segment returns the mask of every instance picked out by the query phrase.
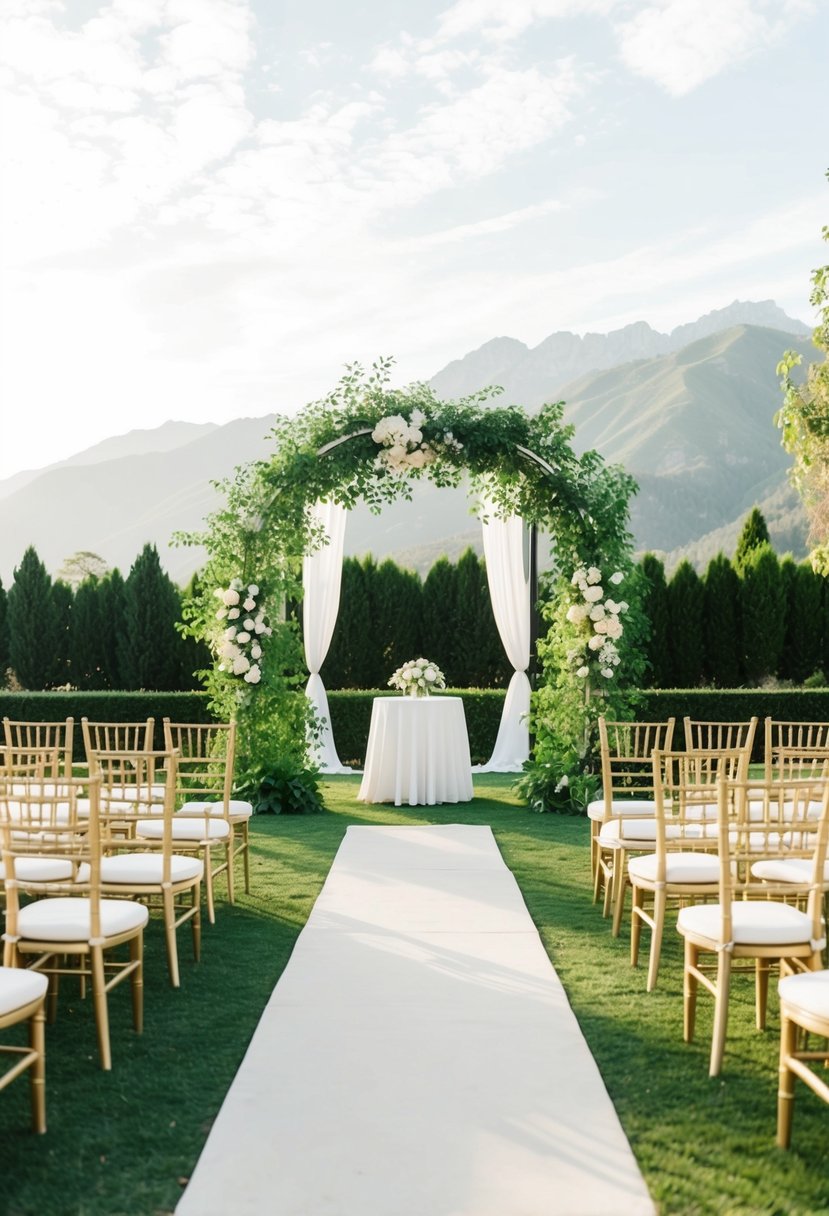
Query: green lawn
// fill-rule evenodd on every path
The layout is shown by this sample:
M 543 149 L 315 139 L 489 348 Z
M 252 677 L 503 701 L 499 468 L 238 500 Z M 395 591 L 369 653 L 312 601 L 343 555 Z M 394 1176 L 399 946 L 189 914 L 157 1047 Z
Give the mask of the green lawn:
M 487 775 L 476 779 L 476 799 L 460 807 L 412 808 L 367 807 L 354 801 L 358 779 L 344 776 L 325 783 L 327 812 L 309 817 L 259 817 L 253 821 L 253 892 L 232 908 L 220 902 L 216 926 L 205 925 L 202 964 L 190 963 L 188 939 L 181 936 L 182 988 L 177 993 L 167 986 L 161 925 L 154 917 L 147 934 L 146 1030 L 139 1039 L 130 1030 L 127 990 L 118 989 L 110 997 L 114 1067 L 109 1075 L 98 1069 L 91 1006 L 64 991 L 58 1021 L 48 1029 L 47 1095 L 48 1135 L 39 1139 L 28 1132 L 28 1085 L 20 1080 L 0 1096 L 0 1212 L 13 1216 L 156 1216 L 173 1210 L 270 992 L 294 945 L 348 824 L 461 822 L 490 824 L 565 987 L 655 1199 L 665 1215 L 814 1216 L 829 1211 L 829 1110 L 801 1086 L 796 1097 L 793 1152 L 775 1149 L 777 1006 L 773 1001 L 768 1032 L 759 1035 L 754 1029 L 752 981 L 740 976 L 732 996 L 732 1015 L 723 1076 L 711 1081 L 706 1074 L 711 1003 L 701 994 L 697 1044 L 683 1045 L 679 937 L 669 929 L 657 992 L 644 993 L 644 971 L 629 967 L 627 927 L 617 942 L 590 899 L 587 821 L 531 813 L 514 798 L 507 779 Z

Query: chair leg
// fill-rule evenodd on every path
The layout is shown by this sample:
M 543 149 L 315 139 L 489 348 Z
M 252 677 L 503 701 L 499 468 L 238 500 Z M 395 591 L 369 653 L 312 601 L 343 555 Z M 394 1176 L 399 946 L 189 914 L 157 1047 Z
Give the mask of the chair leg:
M 247 819 L 242 825 L 243 855 L 244 877 L 244 888 L 246 894 L 250 894 L 250 856 L 249 833 L 249 824 Z
M 721 950 L 718 955 L 714 1016 L 709 1072 L 709 1076 L 718 1076 L 721 1070 L 727 1031 L 730 991 L 731 955 L 727 950 Z
M 624 909 L 625 898 L 628 882 L 624 854 L 618 851 L 619 855 L 614 867 L 613 894 L 613 913 L 612 936 L 619 937 Z
M 781 1014 L 781 1036 L 780 1047 L 776 1145 L 786 1150 L 790 1147 L 793 1113 L 794 1091 L 794 1075 L 789 1066 L 789 1061 L 796 1048 L 797 1032 L 796 1023 Z
M 201 884 L 197 883 L 192 889 L 192 898 L 195 908 L 195 913 L 191 919 L 193 952 L 195 962 L 200 962 L 201 934 Z
M 168 968 L 171 985 L 175 988 L 180 987 L 180 980 L 177 947 L 177 940 L 175 902 L 172 891 L 168 888 L 163 891 L 162 896 Z
M 699 949 L 686 937 L 685 945 L 683 998 L 684 1002 L 683 1037 L 685 1042 L 689 1043 L 693 1042 L 695 1031 L 695 1021 L 698 981 L 692 969 L 698 967 L 699 955 Z
M 770 960 L 759 958 L 755 960 L 755 1010 L 756 1028 L 761 1031 L 766 1029 L 766 1020 L 770 966 Z
M 667 898 L 665 890 L 661 889 L 656 891 L 654 895 L 654 922 L 652 932 L 647 983 L 647 992 L 653 991 L 656 985 L 661 954 L 661 950 L 666 912 Z
M 30 1047 L 37 1057 L 30 1069 L 30 1085 L 33 1131 L 39 1134 L 46 1133 L 45 1080 L 45 1001 L 39 1008 L 30 1021 L 30 1033 L 29 1037 Z
M 103 950 L 101 946 L 92 946 L 91 951 L 91 962 L 93 1001 L 99 1052 L 102 1069 L 110 1071 L 112 1066 L 108 1014 L 107 993 L 105 987 L 105 976 Z
M 132 962 L 137 962 L 138 965 L 132 973 L 131 978 L 133 1025 L 136 1033 L 141 1034 L 143 1030 L 144 988 L 143 979 L 143 930 L 130 940 L 130 957 Z
M 644 888 L 640 887 L 635 883 L 631 884 L 631 898 L 632 902 L 631 913 L 631 966 L 638 967 L 639 950 L 642 922 L 639 912 L 643 908 L 645 895 Z
M 55 1023 L 57 1016 L 58 1000 L 60 984 L 60 975 L 57 971 L 49 973 L 46 1005 L 47 1019 L 50 1025 Z M 84 994 L 81 994 L 82 999 Z
M 209 924 L 215 924 L 215 918 L 212 865 L 211 847 L 207 845 L 204 850 L 204 865 L 205 891 Z
M 229 837 L 225 846 L 228 901 L 232 906 L 235 902 L 234 845 L 234 832 L 233 827 L 231 824 Z

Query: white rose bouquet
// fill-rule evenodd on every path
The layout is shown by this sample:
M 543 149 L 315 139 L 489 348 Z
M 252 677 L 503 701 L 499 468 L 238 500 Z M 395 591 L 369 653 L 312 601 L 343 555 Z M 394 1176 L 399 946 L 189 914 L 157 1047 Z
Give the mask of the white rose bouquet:
M 213 594 L 221 601 L 215 616 L 218 622 L 229 622 L 214 646 L 221 661 L 218 669 L 240 677 L 249 684 L 254 685 L 260 683 L 262 672 L 262 641 L 272 634 L 272 629 L 267 623 L 264 609 L 256 603 L 261 591 L 256 583 L 245 585 L 237 578 L 232 580 L 228 588 L 218 588 Z
M 372 432 L 372 440 L 382 447 L 376 460 L 379 466 L 395 474 L 403 475 L 412 470 L 421 469 L 433 463 L 441 453 L 460 452 L 464 445 L 449 431 L 436 439 L 437 447 L 425 439 L 422 428 L 427 419 L 421 410 L 413 409 L 408 420 L 401 415 L 392 415 L 384 417 L 378 421 Z
M 576 676 L 585 680 L 591 675 L 591 667 L 597 667 L 601 678 L 611 680 L 621 660 L 616 643 L 624 632 L 621 618 L 628 610 L 628 602 L 614 600 L 606 590 L 602 573 L 597 567 L 579 567 L 570 579 L 574 598 L 566 614 L 566 620 L 575 627 L 578 643 L 568 653 L 569 662 L 576 667 Z M 615 571 L 606 581 L 615 587 L 624 580 L 623 572 Z
M 423 658 L 410 660 L 395 671 L 388 681 L 388 685 L 399 690 L 405 694 L 416 696 L 427 696 L 435 689 L 445 689 L 446 685 L 445 677 L 442 671 L 432 662 Z

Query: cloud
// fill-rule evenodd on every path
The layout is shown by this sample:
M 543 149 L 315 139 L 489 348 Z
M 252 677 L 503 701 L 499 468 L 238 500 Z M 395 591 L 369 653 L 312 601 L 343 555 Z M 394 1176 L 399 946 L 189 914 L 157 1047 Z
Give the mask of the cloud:
M 506 42 L 517 38 L 533 25 L 541 21 L 582 16 L 589 14 L 607 15 L 621 0 L 458 0 L 439 15 L 436 38 L 440 43 L 474 33 L 494 42 Z
M 619 22 L 616 27 L 622 61 L 632 72 L 653 81 L 674 97 L 685 95 L 716 75 L 742 62 L 753 54 L 777 44 L 800 17 L 813 11 L 814 6 L 801 0 L 784 0 L 783 4 L 767 0 L 658 0 L 644 8 L 629 20 Z

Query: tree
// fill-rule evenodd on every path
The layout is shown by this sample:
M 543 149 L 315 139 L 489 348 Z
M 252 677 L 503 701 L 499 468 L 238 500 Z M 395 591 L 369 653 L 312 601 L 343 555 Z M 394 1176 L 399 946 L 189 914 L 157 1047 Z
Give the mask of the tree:
M 786 604 L 785 589 L 780 570 L 780 564 L 770 544 L 765 544 L 748 553 L 742 575 L 741 594 L 742 647 L 743 667 L 746 678 L 752 684 L 760 683 L 764 678 L 776 674 L 784 637 Z
M 180 685 L 181 668 L 176 625 L 180 616 L 180 598 L 177 589 L 162 569 L 156 546 L 147 544 L 134 562 L 124 586 L 124 629 L 118 645 L 118 657 L 123 686 L 128 689 L 177 690 Z
M 704 615 L 704 594 L 702 581 L 689 561 L 683 560 L 677 568 L 668 586 L 669 634 L 673 677 L 676 687 L 689 688 L 697 686 L 702 678 L 704 655 L 703 619 Z
M 455 674 L 457 655 L 457 567 L 445 556 L 441 556 L 432 566 L 424 580 L 422 595 L 422 636 L 424 649 L 428 651 L 427 657 L 436 663 L 445 674 L 449 685 L 460 686 Z
M 13 583 L 8 592 L 9 654 L 10 664 L 20 684 L 27 689 L 41 690 L 51 686 L 55 669 L 55 656 L 59 651 L 57 611 L 52 594 L 52 580 L 32 545 L 26 549 L 19 567 L 15 569 Z
M 779 675 L 800 684 L 822 668 L 823 659 L 822 650 L 823 624 L 822 614 L 823 578 L 814 571 L 809 563 L 796 563 L 789 557 L 781 562 L 780 570 L 786 596 L 786 622 L 784 640 L 778 666 Z
M 197 674 L 209 668 L 213 660 L 209 646 L 202 639 L 198 639 L 177 625 L 180 665 L 179 688 L 185 690 L 200 688 L 200 680 Z M 183 601 L 196 601 L 203 592 L 202 581 L 197 571 L 193 575 L 184 592 Z
M 408 660 L 419 657 L 421 646 L 421 600 L 422 588 L 419 576 L 411 571 L 402 569 L 389 559 L 385 559 L 377 569 L 373 605 L 372 626 L 376 629 L 381 650 L 383 668 L 380 686 L 385 686 L 393 671 Z
M 87 579 L 94 577 L 100 580 L 108 573 L 107 563 L 99 555 L 89 551 L 79 551 L 66 559 L 57 574 L 58 579 L 68 584 L 75 590 Z
M 740 581 L 733 563 L 721 552 L 711 560 L 704 576 L 704 612 L 705 674 L 708 680 L 717 687 L 726 688 L 739 686 L 741 672 L 739 619 Z
M 759 508 L 754 507 L 745 522 L 736 547 L 734 563 L 738 572 L 742 572 L 748 555 L 764 544 L 770 544 L 770 536 L 765 519 Z
M 825 353 L 822 361 L 810 364 L 804 380 L 795 380 L 794 371 L 802 361 L 799 353 L 788 350 L 778 366 L 785 401 L 774 419 L 782 432 L 782 445 L 795 459 L 790 479 L 803 499 L 810 522 L 810 543 L 814 546 L 810 558 L 814 567 L 824 574 L 829 573 L 829 265 L 825 265 L 812 272 L 811 304 L 820 312 L 820 320 L 812 335 L 813 344 Z M 829 225 L 822 228 L 822 239 L 829 241 Z
M 641 578 L 641 610 L 649 625 L 649 637 L 644 647 L 648 667 L 642 681 L 644 687 L 669 688 L 673 683 L 671 675 L 672 664 L 669 640 L 669 615 L 668 592 L 663 562 L 652 553 L 645 553 L 639 563 Z
M 106 669 L 102 603 L 106 586 L 93 575 L 80 584 L 76 590 L 72 616 L 70 655 L 72 684 L 80 690 L 101 690 L 108 687 Z
M 5 686 L 6 678 L 6 673 L 10 663 L 9 652 L 8 600 L 6 591 L 0 578 L 0 687 Z
M 325 687 L 331 689 L 373 687 L 369 675 L 373 665 L 371 656 L 373 639 L 373 632 L 369 626 L 371 620 L 365 574 L 360 560 L 352 557 L 343 560 L 339 611 L 329 651 L 321 671 Z
M 72 589 L 66 582 L 56 580 L 52 586 L 52 597 L 54 608 L 56 631 L 56 647 L 53 659 L 53 668 L 51 676 L 51 684 L 61 686 L 71 682 L 70 673 L 71 623 L 74 597 Z
M 99 585 L 100 605 L 100 664 L 102 688 L 121 689 L 127 687 L 121 672 L 119 652 L 121 639 L 125 630 L 126 595 L 124 578 L 116 567 Z

